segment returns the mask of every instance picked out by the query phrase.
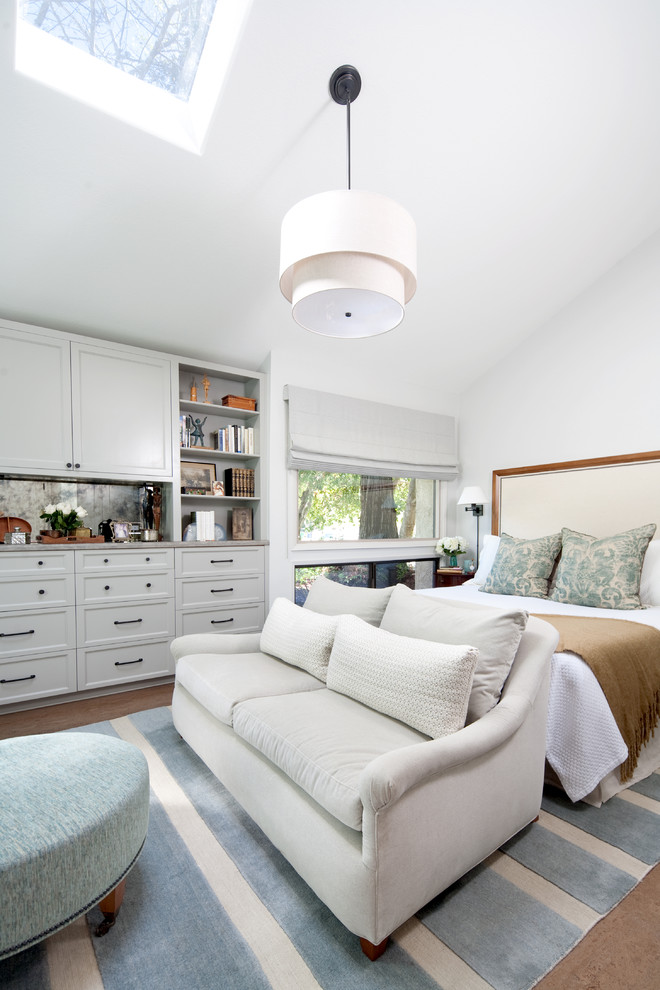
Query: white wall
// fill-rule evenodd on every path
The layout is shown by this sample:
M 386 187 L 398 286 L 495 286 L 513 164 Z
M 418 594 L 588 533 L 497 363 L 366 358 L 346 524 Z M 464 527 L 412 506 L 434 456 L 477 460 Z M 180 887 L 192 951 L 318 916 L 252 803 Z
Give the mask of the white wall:
M 639 247 L 540 330 L 506 356 L 461 397 L 459 409 L 459 438 L 460 484 L 478 484 L 490 495 L 492 470 L 527 465 L 659 449 L 660 438 L 660 232 Z M 457 531 L 474 540 L 475 528 L 472 516 L 456 510 Z M 490 532 L 490 506 L 486 506 L 481 532 Z
M 316 338 L 317 344 L 309 346 L 310 336 L 302 330 L 301 346 L 295 349 L 273 348 L 267 365 L 263 369 L 270 374 L 269 503 L 269 598 L 271 602 L 277 596 L 293 597 L 293 560 L 289 548 L 287 491 L 289 473 L 286 468 L 286 405 L 283 399 L 283 386 L 290 384 L 406 407 L 457 416 L 458 399 L 440 386 L 436 369 L 425 367 L 422 355 L 411 354 L 409 364 L 404 369 L 399 365 L 375 364 L 376 348 L 370 353 L 368 341 L 351 341 Z M 394 333 L 405 333 L 405 323 Z

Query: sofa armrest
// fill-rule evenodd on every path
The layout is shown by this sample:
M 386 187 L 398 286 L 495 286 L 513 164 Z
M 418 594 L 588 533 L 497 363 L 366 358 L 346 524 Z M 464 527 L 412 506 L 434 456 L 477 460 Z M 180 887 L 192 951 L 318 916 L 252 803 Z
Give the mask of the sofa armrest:
M 184 656 L 195 654 L 227 654 L 260 652 L 260 633 L 249 633 L 227 633 L 191 634 L 175 638 L 170 645 L 171 654 L 176 662 Z
M 360 795 L 364 806 L 376 812 L 397 800 L 410 789 L 428 779 L 482 758 L 511 738 L 522 725 L 532 710 L 537 693 L 549 676 L 551 658 L 558 641 L 556 630 L 546 623 L 531 616 L 499 703 L 479 720 L 450 735 L 394 750 L 376 757 L 362 771 L 359 782 Z M 545 739 L 545 716 L 541 730 Z

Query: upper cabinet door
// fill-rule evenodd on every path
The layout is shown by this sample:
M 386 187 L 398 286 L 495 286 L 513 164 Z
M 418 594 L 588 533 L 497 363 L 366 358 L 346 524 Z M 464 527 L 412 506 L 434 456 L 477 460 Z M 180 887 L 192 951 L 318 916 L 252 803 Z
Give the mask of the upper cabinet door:
M 107 347 L 94 344 L 71 342 L 71 363 L 73 387 L 73 438 L 75 469 L 85 475 L 134 478 L 146 480 L 172 478 L 172 413 L 171 382 L 172 366 L 169 359 L 143 354 L 139 350 Z
M 0 421 L 2 425 L 0 444 L 0 466 L 7 471 L 47 474 L 59 474 L 72 468 L 71 390 L 70 349 L 69 340 L 0 326 Z

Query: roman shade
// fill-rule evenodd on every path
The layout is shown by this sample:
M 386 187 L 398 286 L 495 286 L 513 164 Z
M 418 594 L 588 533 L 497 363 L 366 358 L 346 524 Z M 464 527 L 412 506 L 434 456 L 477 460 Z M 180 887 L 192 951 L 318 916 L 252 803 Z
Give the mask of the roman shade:
M 289 407 L 288 450 L 288 467 L 297 470 L 319 470 L 329 472 L 452 480 L 458 475 L 455 422 L 452 417 L 287 385 L 283 391 Z

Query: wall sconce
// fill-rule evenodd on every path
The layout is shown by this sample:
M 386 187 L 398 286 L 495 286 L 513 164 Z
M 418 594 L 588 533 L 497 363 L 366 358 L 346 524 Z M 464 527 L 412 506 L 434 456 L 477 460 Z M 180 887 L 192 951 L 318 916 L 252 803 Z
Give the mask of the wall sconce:
M 483 513 L 483 505 L 490 501 L 485 495 L 480 487 L 476 486 L 468 486 L 463 489 L 456 505 L 461 505 L 465 506 L 465 511 L 471 511 L 476 518 L 477 524 L 476 549 L 476 563 L 477 569 L 479 564 L 479 520 Z

